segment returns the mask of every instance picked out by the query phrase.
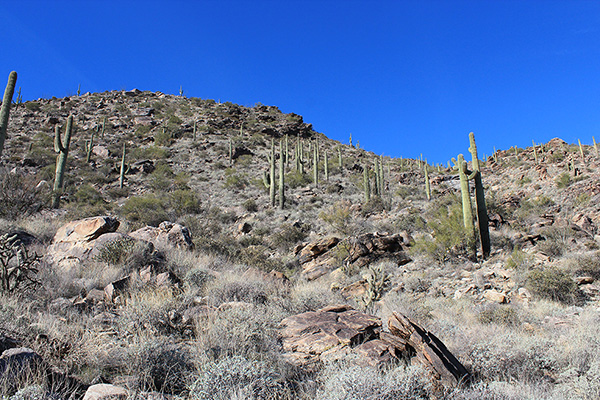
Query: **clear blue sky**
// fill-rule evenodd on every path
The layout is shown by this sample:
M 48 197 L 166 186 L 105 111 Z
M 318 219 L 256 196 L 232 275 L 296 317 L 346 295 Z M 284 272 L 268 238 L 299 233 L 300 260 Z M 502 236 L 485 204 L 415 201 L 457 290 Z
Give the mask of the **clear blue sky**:
M 417 157 L 422 153 L 431 162 L 445 162 L 460 152 L 468 153 L 468 132 L 475 131 L 481 155 L 516 145 L 523 147 L 559 136 L 569 142 L 591 143 L 593 134 L 600 142 L 600 1 L 553 0 L 395 1 L 310 0 L 236 1 L 116 1 L 4 0 L 0 2 L 0 82 L 4 82 L 11 70 L 17 70 L 24 99 L 73 94 L 80 83 L 83 92 L 139 88 L 176 94 L 182 85 L 186 95 L 250 105 L 258 102 L 279 107 L 282 111 L 300 114 L 328 137 L 347 142 L 350 133 L 367 150 L 392 156 Z

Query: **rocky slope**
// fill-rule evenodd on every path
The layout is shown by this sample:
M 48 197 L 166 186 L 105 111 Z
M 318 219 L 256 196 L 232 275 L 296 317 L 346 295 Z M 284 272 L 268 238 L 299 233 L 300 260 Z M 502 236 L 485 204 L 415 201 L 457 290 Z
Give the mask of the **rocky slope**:
M 218 381 L 220 367 L 235 371 L 234 364 L 256 372 L 255 380 L 278 377 L 266 385 L 279 397 L 338 398 L 328 394 L 336 381 L 345 379 L 331 360 L 309 352 L 318 367 L 286 366 L 288 342 L 329 353 L 352 355 L 401 352 L 386 347 L 380 321 L 402 313 L 439 336 L 472 374 L 473 388 L 429 386 L 430 376 L 404 370 L 392 389 L 382 382 L 377 390 L 393 392 L 412 379 L 426 397 L 477 398 L 487 395 L 506 395 L 517 388 L 534 397 L 544 393 L 551 398 L 575 387 L 592 394 L 596 386 L 583 388 L 582 380 L 592 381 L 600 361 L 587 329 L 597 322 L 600 269 L 598 226 L 600 222 L 600 157 L 595 147 L 570 145 L 558 139 L 531 148 L 500 150 L 486 160 L 482 169 L 493 249 L 488 259 L 474 256 L 463 232 L 459 178 L 447 167 L 425 165 L 417 160 L 379 158 L 370 152 L 330 140 L 297 115 L 281 113 L 276 107 L 260 105 L 251 107 L 135 90 L 31 101 L 13 109 L 2 159 L 2 233 L 18 233 L 27 249 L 45 256 L 36 271 L 28 270 L 45 291 L 21 289 L 1 295 L 0 329 L 41 354 L 52 366 L 57 383 L 69 377 L 83 387 L 95 383 L 114 383 L 134 390 L 157 391 L 200 398 L 221 385 L 242 390 L 246 378 L 239 374 L 226 384 Z M 281 336 L 286 322 L 342 302 L 371 314 L 360 316 L 377 322 L 377 338 L 335 342 L 335 351 L 349 345 L 355 351 L 335 352 L 316 338 Z M 69 114 L 75 121 L 60 209 L 49 209 L 48 200 L 55 167 L 54 126 L 63 126 Z M 288 149 L 285 165 L 285 208 L 271 205 L 267 179 L 271 142 Z M 92 237 L 76 236 L 91 222 L 109 227 Z M 122 189 L 118 182 L 123 145 L 126 149 L 127 171 Z M 315 146 L 319 149 L 319 183 L 314 182 L 312 162 Z M 175 364 L 172 380 L 160 380 L 166 362 Z M 377 186 L 374 162 L 383 163 L 383 182 Z M 329 332 L 323 321 L 300 331 Z M 195 368 L 205 371 L 190 382 L 181 378 Z M 589 340 L 576 351 L 564 343 L 570 340 Z M 431 200 L 426 199 L 424 167 L 431 181 Z M 364 167 L 371 186 L 370 201 L 365 200 Z M 302 148 L 303 173 L 297 170 L 297 146 Z M 535 347 L 541 343 L 557 347 L 550 355 Z M 254 386 L 248 398 L 267 396 Z M 87 162 L 86 146 L 93 137 L 92 154 Z M 110 217 L 67 223 L 72 220 L 103 215 Z M 23 317 L 15 320 L 9 317 L 17 308 Z M 162 340 L 160 352 L 151 336 Z M 374 369 L 373 381 L 383 376 Z M 325 153 L 329 174 L 325 179 Z

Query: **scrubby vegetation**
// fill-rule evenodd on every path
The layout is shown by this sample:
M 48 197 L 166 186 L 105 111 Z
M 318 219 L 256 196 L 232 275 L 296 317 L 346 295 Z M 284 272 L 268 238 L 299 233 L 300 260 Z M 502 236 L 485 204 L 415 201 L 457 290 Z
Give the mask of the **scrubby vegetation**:
M 597 334 L 600 260 L 597 236 L 600 158 L 594 148 L 584 145 L 585 166 L 577 147 L 555 139 L 534 154 L 532 148 L 500 151 L 480 163 L 490 225 L 491 253 L 482 252 L 474 195 L 471 226 L 465 223 L 465 208 L 456 171 L 415 160 L 382 158 L 354 146 L 337 143 L 314 131 L 302 118 L 259 103 L 253 107 L 146 92 L 111 92 L 32 102 L 12 111 L 0 168 L 0 279 L 13 273 L 8 287 L 0 292 L 0 335 L 34 350 L 52 369 L 52 374 L 34 373 L 21 376 L 17 385 L 8 373 L 0 375 L 0 393 L 19 399 L 52 392 L 53 398 L 81 397 L 88 385 L 103 382 L 127 388 L 131 393 L 154 392 L 194 399 L 527 399 L 591 399 L 600 397 L 600 341 Z M 282 348 L 278 326 L 285 317 L 335 304 L 346 304 L 384 319 L 398 311 L 435 333 L 474 376 L 469 385 L 440 388 L 422 367 L 393 362 L 382 368 L 359 366 L 351 356 L 307 366 L 292 364 Z M 81 264 L 58 263 L 52 257 L 52 237 L 69 220 L 109 214 L 121 222 L 115 236 Z M 188 227 L 193 243 L 188 247 L 154 245 L 126 236 L 140 227 L 159 227 L 166 220 Z M 74 115 L 74 128 L 60 189 L 51 188 L 55 172 L 51 125 L 64 125 L 69 114 Z M 406 254 L 402 262 L 373 247 L 392 242 L 402 243 L 391 251 Z M 123 185 L 119 185 L 123 141 L 128 146 Z M 318 276 L 307 273 L 311 262 L 327 270 Z M 84 143 L 96 132 L 91 158 Z M 369 247 L 357 239 L 364 234 L 373 234 Z M 327 182 L 322 156 L 328 151 Z M 283 150 L 270 152 L 272 138 Z M 424 166 L 430 186 L 426 193 Z M 303 250 L 316 243 L 313 254 Z

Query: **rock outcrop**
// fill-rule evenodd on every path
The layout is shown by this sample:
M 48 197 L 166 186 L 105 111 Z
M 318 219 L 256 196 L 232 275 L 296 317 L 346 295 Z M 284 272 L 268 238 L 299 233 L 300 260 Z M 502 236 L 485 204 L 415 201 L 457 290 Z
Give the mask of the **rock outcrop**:
M 327 238 L 296 248 L 296 254 L 303 269 L 302 274 L 307 280 L 314 280 L 339 267 L 341 263 L 356 268 L 361 268 L 371 263 L 381 260 L 390 260 L 395 262 L 399 265 L 403 265 L 411 261 L 404 249 L 410 245 L 410 239 L 408 235 L 394 234 L 367 233 L 356 237 L 351 237 L 341 240 L 335 237 Z
M 190 250 L 194 247 L 189 230 L 180 224 L 164 221 L 157 227 L 147 226 L 129 234 L 131 237 L 153 243 L 158 248 L 163 248 L 167 247 L 187 249 Z
M 450 353 L 446 347 L 436 336 L 422 328 L 403 315 L 393 313 L 388 322 L 389 331 L 383 331 L 381 320 L 377 317 L 357 311 L 348 306 L 335 305 L 285 318 L 281 323 L 280 328 L 283 349 L 286 353 L 286 357 L 291 363 L 307 367 L 319 361 L 324 362 L 339 359 L 348 355 L 355 355 L 358 363 L 363 365 L 382 366 L 392 361 L 423 365 L 430 374 L 434 383 L 444 386 L 455 386 L 469 380 L 470 375 L 466 368 Z

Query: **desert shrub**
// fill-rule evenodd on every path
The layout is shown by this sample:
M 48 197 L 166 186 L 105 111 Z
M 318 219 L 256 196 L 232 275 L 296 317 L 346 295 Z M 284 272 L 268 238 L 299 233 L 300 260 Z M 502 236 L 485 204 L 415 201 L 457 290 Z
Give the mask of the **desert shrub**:
M 370 200 L 367 203 L 363 204 L 361 211 L 363 216 L 366 216 L 370 214 L 378 213 L 382 212 L 391 208 L 391 204 L 383 199 L 381 196 L 372 196 Z
M 596 252 L 588 255 L 580 255 L 570 259 L 566 261 L 567 269 L 573 272 L 574 274 L 582 276 L 591 276 L 595 279 L 600 279 L 600 252 Z
M 185 274 L 184 281 L 188 287 L 196 289 L 202 289 L 206 284 L 214 279 L 214 275 L 207 270 L 203 268 L 192 268 Z
M 413 251 L 417 253 L 424 253 L 430 256 L 435 260 L 441 263 L 459 255 L 465 255 L 469 254 L 469 250 L 474 248 L 474 243 L 470 243 L 464 227 L 462 212 L 462 206 L 459 199 L 454 195 L 449 195 L 437 200 L 428 213 L 427 227 L 433 232 L 433 241 L 425 237 L 418 239 L 413 247 Z
M 41 106 L 39 103 L 32 101 L 25 103 L 25 108 L 26 108 L 31 111 L 35 112 L 40 111 L 41 107 Z
M 244 209 L 249 212 L 254 212 L 258 211 L 258 207 L 256 201 L 253 199 L 247 199 L 243 204 Z
M 160 146 L 169 147 L 172 143 L 172 136 L 168 129 L 159 129 L 154 135 L 154 144 L 158 146 Z
M 93 205 L 102 204 L 106 203 L 102 196 L 100 192 L 92 186 L 88 184 L 82 184 L 74 194 L 73 197 L 77 203 L 80 203 L 88 205 Z
M 398 367 L 388 371 L 381 371 L 373 367 L 362 367 L 355 365 L 344 365 L 344 363 L 327 365 L 319 376 L 322 386 L 318 398 L 325 400 L 340 400 L 363 399 L 393 400 L 402 399 L 409 400 L 430 399 L 434 392 L 430 377 L 422 367 Z
M 236 170 L 232 168 L 225 169 L 225 182 L 223 186 L 228 189 L 236 189 L 240 190 L 244 188 L 249 184 L 247 176 L 243 173 L 236 172 Z
M 526 285 L 531 292 L 543 298 L 565 303 L 572 303 L 577 299 L 578 291 L 577 285 L 570 275 L 556 267 L 550 267 L 543 269 L 536 269 L 531 271 L 527 276 Z
M 171 168 L 167 163 L 163 162 L 158 162 L 155 169 L 150 175 L 149 186 L 156 191 L 168 191 L 173 187 L 174 183 L 174 174 Z
M 306 186 L 312 183 L 312 178 L 307 174 L 302 174 L 296 170 L 295 171 L 288 173 L 285 178 L 285 182 L 287 186 L 292 189 L 302 186 Z
M 307 237 L 306 229 L 288 223 L 284 223 L 281 227 L 274 232 L 270 237 L 270 241 L 274 247 L 279 248 L 283 250 L 289 250 L 290 247 L 303 240 Z
M 406 231 L 411 233 L 424 230 L 426 227 L 426 222 L 421 215 L 417 210 L 413 210 L 407 215 L 400 217 L 395 226 L 398 231 Z
M 201 202 L 197 195 L 194 191 L 190 190 L 185 190 L 179 189 L 169 194 L 169 199 L 168 199 L 170 207 L 173 211 L 176 218 L 183 215 L 188 214 L 199 214 L 202 210 L 201 206 Z
M 196 370 L 192 353 L 182 345 L 166 344 L 161 340 L 142 343 L 140 346 L 130 349 L 129 360 L 129 365 L 132 373 L 139 378 L 139 389 L 145 391 L 156 391 L 164 393 L 179 394 L 186 390 L 189 377 Z
M 280 259 L 270 255 L 270 250 L 265 246 L 261 244 L 247 246 L 239 250 L 235 257 L 238 262 L 242 264 L 260 269 L 266 272 L 269 272 L 273 270 L 280 271 L 284 271 L 284 264 Z
M 123 237 L 123 238 L 115 240 L 108 242 L 100 248 L 98 253 L 95 260 L 106 263 L 114 265 L 123 262 L 134 247 L 136 242 L 135 240 L 131 238 Z
M 565 172 L 561 174 L 555 179 L 555 183 L 557 187 L 558 188 L 565 188 L 569 186 L 572 183 L 571 180 L 569 173 Z
M 291 301 L 291 308 L 294 313 L 299 313 L 316 310 L 332 304 L 343 304 L 348 302 L 340 294 L 332 291 L 327 285 L 317 281 L 313 281 L 309 282 L 297 282 L 290 291 L 289 297 Z
M 275 399 L 292 398 L 290 391 L 278 372 L 264 361 L 250 360 L 243 357 L 227 357 L 202 365 L 200 377 L 190 387 L 190 398 L 194 400 L 227 400 L 235 398 L 252 400 L 257 399 Z
M 164 159 L 168 158 L 170 154 L 168 150 L 162 147 L 156 146 L 150 146 L 146 147 L 139 147 L 132 150 L 131 155 L 131 159 L 137 159 L 141 160 L 146 159 Z
M 0 217 L 12 220 L 18 219 L 38 211 L 41 209 L 45 199 L 40 190 L 36 189 L 36 183 L 33 177 L 18 173 L 9 172 L 4 169 L 0 169 Z
M 222 307 L 208 321 L 201 319 L 196 322 L 196 335 L 198 344 L 208 357 L 215 359 L 223 357 L 241 356 L 252 359 L 275 360 L 279 358 L 280 346 L 278 332 L 278 325 L 285 316 L 278 307 L 272 306 L 240 304 L 233 303 L 228 307 Z
M 507 268 L 519 270 L 526 270 L 530 268 L 533 264 L 534 258 L 533 256 L 529 254 L 524 252 L 518 248 L 515 248 L 510 255 L 507 260 L 505 264 Z
M 138 222 L 145 225 L 157 226 L 162 222 L 169 219 L 166 210 L 164 201 L 161 199 L 152 195 L 144 195 L 146 196 L 131 197 L 126 201 L 121 209 L 121 212 L 124 217 L 134 222 Z
M 498 305 L 494 304 L 488 306 L 483 309 L 478 313 L 477 318 L 481 323 L 486 324 L 490 324 L 492 323 L 501 325 L 512 326 L 518 326 L 520 323 L 520 319 L 517 312 L 513 307 L 506 305 Z
M 351 203 L 348 201 L 339 201 L 325 211 L 320 213 L 319 217 L 334 229 L 334 231 L 347 235 L 351 234 L 353 230 L 351 225 L 352 220 Z
M 499 332 L 487 338 L 471 345 L 469 349 L 462 352 L 462 360 L 474 375 L 476 380 L 483 380 L 487 382 L 495 381 L 539 383 L 544 382 L 548 373 L 555 370 L 557 365 L 548 350 L 552 346 L 550 342 L 539 337 L 524 337 L 509 331 L 505 333 Z

